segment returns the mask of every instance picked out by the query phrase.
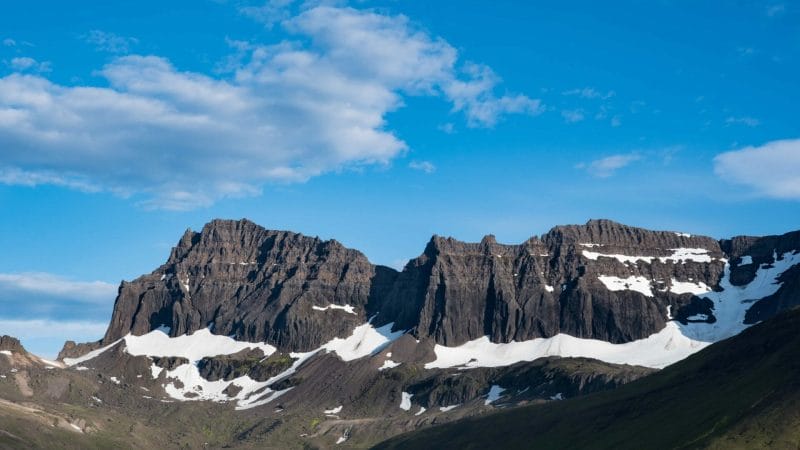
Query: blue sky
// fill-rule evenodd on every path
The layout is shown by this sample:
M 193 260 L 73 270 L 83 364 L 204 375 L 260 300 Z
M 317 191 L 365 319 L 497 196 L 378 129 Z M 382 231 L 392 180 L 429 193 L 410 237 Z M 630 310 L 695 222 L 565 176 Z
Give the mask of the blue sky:
M 7 218 L 0 223 L 0 331 L 17 335 L 33 350 L 52 357 L 65 339 L 96 340 L 105 329 L 119 280 L 130 280 L 157 267 L 186 228 L 198 229 L 211 218 L 248 218 L 265 226 L 336 239 L 365 253 L 373 262 L 395 266 L 420 253 L 432 233 L 474 241 L 491 232 L 502 242 L 517 243 L 557 225 L 606 217 L 634 225 L 726 237 L 738 234 L 774 234 L 800 228 L 800 136 L 796 110 L 800 91 L 800 7 L 789 2 L 671 2 L 617 2 L 612 6 L 592 2 L 416 1 L 307 2 L 286 0 L 136 2 L 50 2 L 32 0 L 5 5 L 0 20 L 0 207 Z

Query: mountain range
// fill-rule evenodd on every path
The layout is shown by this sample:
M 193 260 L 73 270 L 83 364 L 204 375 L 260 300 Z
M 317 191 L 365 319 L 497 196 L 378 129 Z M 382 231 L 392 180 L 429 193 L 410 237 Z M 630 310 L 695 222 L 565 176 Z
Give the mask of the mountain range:
M 800 231 L 764 237 L 743 236 L 720 240 L 673 231 L 652 231 L 603 220 L 558 227 L 517 245 L 499 244 L 491 235 L 474 244 L 436 236 L 400 271 L 373 264 L 363 254 L 339 243 L 290 232 L 268 230 L 247 220 L 213 220 L 197 233 L 188 229 L 160 268 L 120 286 L 109 327 L 100 341 L 84 343 L 67 342 L 55 362 L 31 356 L 11 337 L 0 338 L 0 446 L 39 448 L 58 441 L 65 448 L 120 447 L 364 448 L 405 432 L 417 432 L 380 445 L 422 447 L 429 441 L 438 447 L 467 446 L 465 427 L 514 434 L 516 429 L 496 425 L 501 421 L 532 430 L 551 430 L 553 447 L 585 447 L 592 435 L 607 435 L 599 419 L 571 441 L 558 441 L 559 428 L 531 415 L 562 419 L 573 412 L 620 415 L 620 405 L 655 398 L 648 390 L 664 392 L 679 379 L 692 379 L 706 373 L 721 381 L 702 385 L 705 390 L 723 389 L 731 366 L 753 370 L 766 363 L 732 355 L 760 349 L 781 359 L 796 349 L 757 344 L 786 329 L 797 314 L 785 312 L 800 304 Z M 648 448 L 712 444 L 711 440 L 690 441 L 652 440 Z M 623 418 L 613 430 L 621 437 L 630 418 Z

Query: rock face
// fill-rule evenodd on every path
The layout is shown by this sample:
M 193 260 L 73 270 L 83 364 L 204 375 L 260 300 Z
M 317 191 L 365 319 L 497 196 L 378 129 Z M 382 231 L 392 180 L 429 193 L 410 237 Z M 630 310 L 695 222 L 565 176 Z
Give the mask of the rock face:
M 599 219 L 580 226 L 556 227 L 540 238 L 532 238 L 520 245 L 499 245 L 491 235 L 476 244 L 467 244 L 447 238 L 433 237 L 422 256 L 411 262 L 399 276 L 384 309 L 388 317 L 396 317 L 401 327 L 413 328 L 418 336 L 428 336 L 445 345 L 457 345 L 487 334 L 495 342 L 519 341 L 565 333 L 573 336 L 621 343 L 645 337 L 663 328 L 667 319 L 666 308 L 670 304 L 680 315 L 680 308 L 690 303 L 690 297 L 667 293 L 648 296 L 632 290 L 611 291 L 599 281 L 599 275 L 626 278 L 634 276 L 663 281 L 667 287 L 670 279 L 702 281 L 709 286 L 715 286 L 723 272 L 723 253 L 718 242 L 710 238 L 689 236 L 672 232 L 655 232 L 627 226 Z M 709 263 L 669 259 L 678 248 L 702 249 L 707 252 Z M 593 256 L 592 252 L 607 255 L 642 256 L 653 260 L 624 263 L 613 257 Z
M 18 339 L 11 336 L 6 335 L 2 335 L 0 338 L 0 351 L 8 351 L 23 354 L 27 353 L 22 345 Z
M 247 220 L 237 221 L 216 220 L 208 224 L 198 233 L 187 231 L 172 252 L 167 262 L 152 273 L 120 286 L 111 322 L 103 340 L 104 344 L 111 343 L 129 333 L 140 335 L 165 324 L 173 337 L 211 326 L 216 334 L 236 335 L 239 340 L 269 342 L 281 348 L 296 350 L 312 349 L 334 337 L 348 334 L 355 326 L 366 321 L 366 307 L 370 303 L 372 286 L 381 286 L 380 274 L 362 253 L 344 247 L 336 241 L 324 241 L 294 233 L 267 230 Z M 354 315 L 339 309 L 314 310 L 331 306 L 353 306 Z
M 662 329 L 671 315 L 678 320 L 714 320 L 710 301 L 695 296 L 697 288 L 718 286 L 728 261 L 733 285 L 749 284 L 759 266 L 771 264 L 784 253 L 800 249 L 800 232 L 760 238 L 742 237 L 719 241 L 706 237 L 631 227 L 605 220 L 593 220 L 584 225 L 557 226 L 546 234 L 517 245 L 498 244 L 492 235 L 477 243 L 464 243 L 453 239 L 433 236 L 421 256 L 409 262 L 402 272 L 371 264 L 363 254 L 336 243 L 289 232 L 267 230 L 249 221 L 214 220 L 198 232 L 186 231 L 165 264 L 149 274 L 121 285 L 110 325 L 102 341 L 89 347 L 70 347 L 65 354 L 112 343 L 129 333 L 140 335 L 165 325 L 173 337 L 211 326 L 215 334 L 235 336 L 239 340 L 270 343 L 282 351 L 309 351 L 336 337 L 348 336 L 354 328 L 372 318 L 375 325 L 394 323 L 394 330 L 409 330 L 417 338 L 429 338 L 442 345 L 453 346 L 487 335 L 494 342 L 521 341 L 564 333 L 577 337 L 621 343 L 644 338 Z M 747 320 L 759 321 L 800 302 L 800 265 L 783 274 L 784 286 L 775 294 L 754 304 Z M 209 363 L 208 370 L 220 377 L 230 376 Z

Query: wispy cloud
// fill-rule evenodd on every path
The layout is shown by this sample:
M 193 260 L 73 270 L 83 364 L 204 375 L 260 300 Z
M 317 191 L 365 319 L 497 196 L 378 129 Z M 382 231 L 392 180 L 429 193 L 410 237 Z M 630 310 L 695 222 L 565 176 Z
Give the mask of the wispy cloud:
M 790 139 L 768 142 L 759 146 L 751 146 L 717 155 L 714 160 L 715 173 L 723 180 L 751 187 L 757 195 L 774 198 L 800 200 L 800 139 Z
M 583 121 L 585 117 L 583 109 L 575 109 L 573 110 L 561 110 L 561 114 L 564 120 L 568 123 L 574 123 L 578 122 Z
M 110 304 L 116 296 L 117 286 L 101 281 L 75 281 L 54 274 L 38 272 L 27 272 L 25 273 L 0 273 L 0 291 L 16 291 L 43 294 L 48 296 L 66 298 L 91 302 Z
M 261 6 L 243 6 L 239 7 L 239 12 L 263 24 L 268 27 L 273 27 L 276 23 L 290 18 L 290 12 L 288 8 L 295 0 L 266 0 Z
M 386 164 L 406 151 L 407 145 L 388 127 L 386 115 L 404 106 L 404 96 L 440 97 L 465 116 L 468 127 L 493 127 L 507 114 L 537 115 L 544 109 L 540 101 L 521 94 L 496 94 L 500 79 L 489 67 L 460 59 L 457 50 L 442 39 L 420 29 L 405 16 L 317 4 L 279 22 L 292 39 L 276 45 L 247 44 L 236 47 L 236 56 L 225 67 L 230 73 L 222 79 L 180 70 L 162 57 L 132 55 L 117 57 L 96 73 L 106 81 L 109 87 L 65 86 L 33 74 L 15 73 L 0 79 L 0 170 L 0 183 L 33 185 L 47 182 L 69 187 L 91 186 L 132 197 L 147 208 L 186 209 L 207 206 L 221 198 L 258 195 L 265 183 L 301 181 L 334 170 Z M 93 41 L 121 54 L 127 47 L 106 33 L 95 33 Z
M 619 170 L 627 166 L 636 161 L 640 160 L 641 156 L 637 153 L 629 153 L 627 154 L 619 154 L 613 155 L 592 161 L 588 163 L 583 163 L 576 165 L 577 168 L 586 170 L 590 174 L 599 178 L 607 178 L 612 176 Z
M 32 72 L 43 73 L 51 71 L 51 62 L 40 62 L 30 57 L 14 57 L 7 64 L 12 70 L 20 72 Z
M 14 39 L 8 38 L 6 38 L 2 40 L 2 44 L 7 47 L 13 47 L 17 45 L 16 41 Z
M 130 49 L 139 42 L 136 38 L 117 35 L 117 34 L 100 30 L 92 30 L 87 34 L 82 37 L 86 42 L 93 45 L 97 50 L 111 53 L 124 54 L 129 53 Z
M 739 124 L 744 125 L 750 127 L 755 127 L 760 125 L 760 121 L 755 118 L 747 116 L 741 117 L 734 117 L 733 116 L 725 118 L 725 123 L 728 125 L 735 125 Z
M 409 167 L 412 169 L 424 172 L 430 174 L 436 171 L 436 167 L 434 164 L 428 161 L 413 161 L 409 163 Z
M 562 94 L 566 96 L 577 96 L 581 98 L 590 99 L 600 99 L 605 100 L 615 96 L 616 95 L 615 91 L 611 90 L 604 93 L 599 91 L 594 88 L 588 87 L 573 89 L 565 91 Z

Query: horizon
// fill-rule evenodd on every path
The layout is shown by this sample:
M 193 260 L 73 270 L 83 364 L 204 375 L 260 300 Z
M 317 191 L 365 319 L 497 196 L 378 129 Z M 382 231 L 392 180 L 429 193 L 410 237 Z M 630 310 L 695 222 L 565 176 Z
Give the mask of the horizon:
M 788 2 L 760 1 L 720 8 L 713 4 L 622 2 L 612 6 L 579 0 L 557 5 L 468 1 L 430 5 L 425 2 L 240 0 L 175 1 L 166 8 L 150 0 L 134 4 L 109 2 L 91 9 L 37 0 L 8 6 L 0 22 L 0 204 L 11 218 L 0 225 L 0 334 L 16 335 L 31 352 L 52 358 L 65 340 L 92 341 L 106 332 L 119 280 L 131 280 L 160 266 L 185 229 L 198 229 L 215 217 L 245 217 L 263 227 L 334 239 L 365 254 L 372 263 L 396 268 L 417 255 L 434 234 L 474 243 L 490 233 L 503 243 L 520 243 L 555 226 L 602 218 L 632 226 L 726 239 L 739 235 L 778 235 L 796 230 L 800 221 L 800 135 L 795 114 L 800 66 L 800 8 Z

